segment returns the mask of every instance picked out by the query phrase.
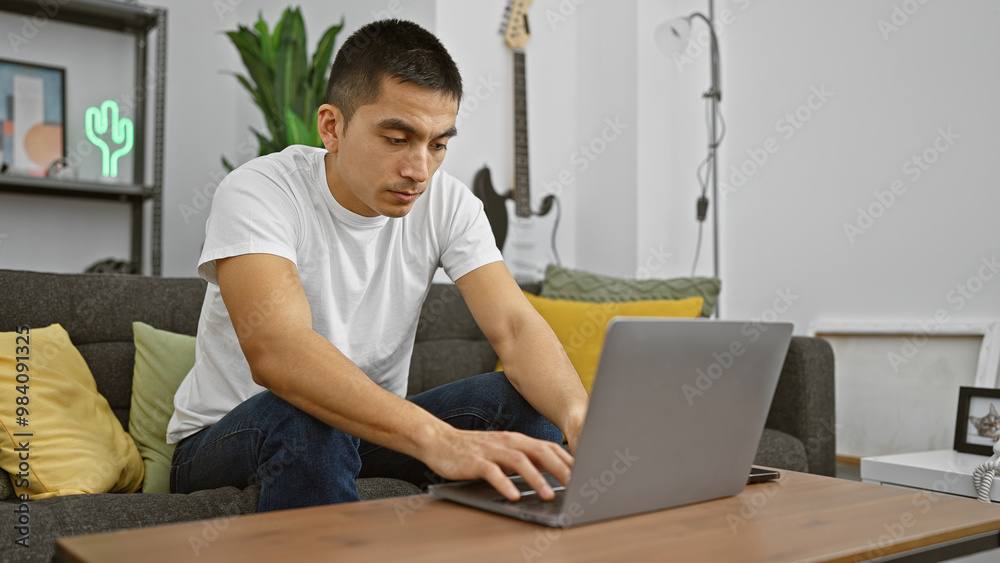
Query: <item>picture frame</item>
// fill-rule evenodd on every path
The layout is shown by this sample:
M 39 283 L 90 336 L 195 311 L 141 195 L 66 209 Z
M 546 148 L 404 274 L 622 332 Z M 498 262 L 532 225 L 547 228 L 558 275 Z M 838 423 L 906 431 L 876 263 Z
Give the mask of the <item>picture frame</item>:
M 5 164 L 9 173 L 41 177 L 46 175 L 51 164 L 66 155 L 65 126 L 65 84 L 65 69 L 56 67 L 0 58 L 0 154 L 0 163 Z
M 954 449 L 959 452 L 993 456 L 993 446 L 1000 435 L 1000 389 L 994 388 L 960 387 L 957 413 Z

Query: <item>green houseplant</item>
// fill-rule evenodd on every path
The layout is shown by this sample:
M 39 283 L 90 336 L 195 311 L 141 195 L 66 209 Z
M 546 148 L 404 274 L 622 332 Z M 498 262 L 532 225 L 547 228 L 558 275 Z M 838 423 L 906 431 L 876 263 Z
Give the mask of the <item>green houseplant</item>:
M 299 144 L 320 147 L 322 142 L 316 127 L 316 110 L 325 96 L 329 68 L 337 35 L 343 28 L 344 20 L 326 30 L 319 41 L 311 59 L 307 59 L 306 32 L 300 8 L 286 8 L 272 32 L 260 13 L 253 28 L 240 25 L 237 30 L 226 33 L 239 52 L 248 75 L 234 74 L 251 95 L 264 116 L 269 136 L 250 127 L 259 142 L 259 156 L 282 150 L 290 145 Z M 224 156 L 221 160 L 228 170 L 234 168 Z

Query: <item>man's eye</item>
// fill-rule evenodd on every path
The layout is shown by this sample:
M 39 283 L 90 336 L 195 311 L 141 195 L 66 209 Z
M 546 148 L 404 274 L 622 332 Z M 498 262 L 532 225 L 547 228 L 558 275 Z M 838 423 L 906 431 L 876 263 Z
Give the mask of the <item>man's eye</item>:
M 385 137 L 390 144 L 396 145 L 400 145 L 405 144 L 406 140 L 401 138 Z
M 443 151 L 447 149 L 447 145 L 439 143 L 432 145 L 435 150 Z

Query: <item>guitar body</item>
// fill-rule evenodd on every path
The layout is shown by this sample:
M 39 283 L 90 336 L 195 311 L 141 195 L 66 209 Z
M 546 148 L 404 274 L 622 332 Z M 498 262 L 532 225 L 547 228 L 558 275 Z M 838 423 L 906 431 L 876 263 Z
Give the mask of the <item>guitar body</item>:
M 539 214 L 533 214 L 527 217 L 521 217 L 516 212 L 516 202 L 509 198 L 505 203 L 507 207 L 506 213 L 510 220 L 506 235 L 506 244 L 502 249 L 505 263 L 514 278 L 520 282 L 536 282 L 544 279 L 546 267 L 550 264 L 560 262 L 555 254 L 553 241 L 559 221 L 559 213 L 550 207 Z
M 490 171 L 487 166 L 483 166 L 476 174 L 473 184 L 473 193 L 483 202 L 485 213 L 489 221 L 498 248 L 503 250 L 508 230 L 508 212 L 505 203 L 510 197 L 498 194 L 492 184 Z

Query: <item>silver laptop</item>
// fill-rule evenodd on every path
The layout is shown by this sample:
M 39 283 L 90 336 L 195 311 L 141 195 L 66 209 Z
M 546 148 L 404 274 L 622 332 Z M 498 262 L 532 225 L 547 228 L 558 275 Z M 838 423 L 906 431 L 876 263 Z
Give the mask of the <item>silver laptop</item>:
M 791 323 L 755 323 L 701 319 L 632 318 L 620 317 L 610 321 L 593 386 L 588 414 L 579 440 L 571 479 L 565 489 L 549 474 L 544 474 L 558 494 L 554 501 L 542 501 L 519 476 L 513 479 L 522 492 L 521 501 L 509 501 L 483 480 L 430 486 L 431 496 L 550 526 L 566 527 L 736 495 L 743 490 L 757 449 L 791 337 Z

